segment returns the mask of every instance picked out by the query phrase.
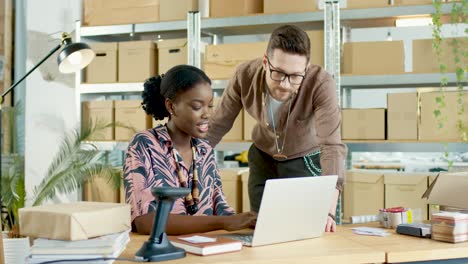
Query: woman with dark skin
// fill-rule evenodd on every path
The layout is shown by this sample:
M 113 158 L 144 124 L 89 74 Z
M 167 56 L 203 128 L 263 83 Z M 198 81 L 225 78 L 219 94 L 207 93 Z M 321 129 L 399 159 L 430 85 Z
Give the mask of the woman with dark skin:
M 151 193 L 153 187 L 165 186 L 190 188 L 191 192 L 187 197 L 176 200 L 167 223 L 166 232 L 170 235 L 176 235 L 211 231 L 222 229 L 230 231 L 238 230 L 255 226 L 257 214 L 253 212 L 235 214 L 233 210 L 227 203 L 222 190 L 222 186 L 214 156 L 214 151 L 204 139 L 208 131 L 208 122 L 213 106 L 213 92 L 211 88 L 211 81 L 204 72 L 197 68 L 186 65 L 179 65 L 171 69 L 164 75 L 151 78 L 145 82 L 143 96 L 143 107 L 148 114 L 159 120 L 169 117 L 167 124 L 137 133 L 129 144 L 124 169 L 124 181 L 126 193 L 126 202 L 132 206 L 132 230 L 142 234 L 149 234 L 154 220 L 156 205 Z

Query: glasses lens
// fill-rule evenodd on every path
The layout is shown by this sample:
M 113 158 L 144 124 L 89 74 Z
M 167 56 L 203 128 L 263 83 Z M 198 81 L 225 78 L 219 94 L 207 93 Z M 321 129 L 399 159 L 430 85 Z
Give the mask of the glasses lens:
M 298 75 L 290 75 L 289 78 L 291 84 L 301 84 L 304 78 L 304 76 Z
M 286 77 L 285 73 L 284 73 L 277 71 L 272 70 L 271 73 L 271 78 L 276 81 L 283 81 L 285 78 Z

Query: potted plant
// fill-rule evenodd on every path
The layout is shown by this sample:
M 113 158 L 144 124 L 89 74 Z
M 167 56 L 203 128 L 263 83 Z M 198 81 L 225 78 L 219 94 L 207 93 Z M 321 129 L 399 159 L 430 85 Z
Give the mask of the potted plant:
M 92 143 L 87 141 L 91 136 L 101 132 L 104 129 L 114 125 L 112 124 L 103 125 L 97 122 L 95 125 L 90 125 L 81 130 L 75 129 L 67 134 L 63 140 L 56 155 L 49 167 L 46 175 L 40 183 L 35 187 L 31 196 L 27 196 L 24 184 L 24 173 L 22 157 L 14 155 L 13 163 L 9 168 L 2 173 L 2 204 L 4 208 L 2 215 L 2 223 L 7 232 L 4 236 L 4 244 L 5 258 L 8 263 L 23 263 L 25 254 L 29 256 L 29 242 L 27 238 L 21 238 L 19 234 L 20 227 L 18 225 L 18 210 L 23 207 L 27 198 L 31 200 L 34 206 L 40 205 L 46 201 L 54 198 L 57 193 L 69 193 L 74 191 L 81 187 L 82 183 L 94 177 L 105 177 L 111 181 L 117 189 L 121 181 L 120 170 L 107 162 L 105 158 L 105 153 L 101 151 Z M 20 249 L 10 250 L 10 244 L 25 244 L 19 240 L 26 241 L 27 249 Z

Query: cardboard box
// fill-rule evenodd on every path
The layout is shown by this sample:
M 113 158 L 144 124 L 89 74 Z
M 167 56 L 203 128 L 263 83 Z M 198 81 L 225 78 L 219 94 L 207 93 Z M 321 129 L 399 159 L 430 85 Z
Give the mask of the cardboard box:
M 220 169 L 219 172 L 221 178 L 222 184 L 222 188 L 227 200 L 228 204 L 237 212 L 242 212 L 242 187 L 241 174 L 247 169 L 243 168 L 238 168 L 234 169 L 230 168 L 228 169 Z
M 82 103 L 82 123 L 84 128 L 87 128 L 88 125 L 94 126 L 96 124 L 102 125 L 106 125 L 114 122 L 114 101 L 110 100 L 105 101 L 91 101 Z M 101 140 L 108 141 L 114 139 L 114 129 L 111 127 L 109 127 L 104 129 L 97 131 L 90 136 L 90 140 Z
M 412 59 L 413 67 L 413 72 L 418 73 L 440 73 L 440 64 L 436 54 L 432 47 L 433 39 L 421 39 L 419 40 L 413 40 L 412 45 L 413 61 Z M 456 68 L 455 61 L 455 57 L 453 53 L 453 47 L 451 44 L 454 38 L 444 38 L 442 42 L 441 48 L 442 52 L 441 57 L 441 62 L 447 66 L 446 72 L 455 72 Z M 455 38 L 459 41 L 459 45 L 460 51 L 459 57 L 461 60 L 460 65 L 468 65 L 468 58 L 462 55 L 463 47 L 467 47 L 468 43 L 464 38 Z
M 188 63 L 187 44 L 187 39 L 173 39 L 171 40 L 165 40 L 158 43 L 158 56 L 159 60 L 158 65 L 158 73 L 162 74 L 167 72 L 171 68 L 177 65 L 186 64 Z
M 152 41 L 131 41 L 127 42 L 120 42 L 118 54 L 119 67 L 118 76 L 119 82 L 142 82 L 151 77 L 157 75 L 157 52 L 155 43 Z
M 264 14 L 287 13 L 310 12 L 318 11 L 316 0 L 290 0 L 286 1 L 282 0 L 264 0 L 263 4 L 264 8 Z
M 131 24 L 155 22 L 159 21 L 159 0 L 134 0 L 130 1 L 124 0 L 83 0 L 83 25 L 88 26 L 114 25 L 117 24 Z
M 198 0 L 160 0 L 160 21 L 183 20 L 187 20 L 187 13 L 190 11 L 198 11 Z
M 434 141 L 438 142 L 443 141 L 461 141 L 461 134 L 458 130 L 457 126 L 458 114 L 458 96 L 457 92 L 446 92 L 445 96 L 446 106 L 441 110 L 442 114 L 448 117 L 442 128 L 439 128 L 438 121 L 434 115 L 434 111 L 439 109 L 435 99 L 440 96 L 440 92 L 432 92 L 430 93 L 420 93 L 420 113 L 419 136 L 419 140 L 426 141 Z M 468 101 L 468 92 L 464 92 L 463 99 L 465 111 L 460 119 L 465 121 L 468 120 Z
M 162 120 L 154 120 L 156 119 L 152 118 L 152 126 L 153 128 L 158 126 L 159 125 L 165 125 L 167 123 L 169 119 L 167 117 Z
M 389 0 L 347 0 L 347 9 L 354 9 L 375 8 L 388 7 L 389 5 Z
M 124 125 L 131 127 L 128 128 L 116 126 L 115 131 L 115 140 L 122 140 L 126 141 L 131 139 L 137 131 L 142 131 L 151 127 L 152 123 L 152 117 L 146 114 L 141 105 L 141 100 L 115 100 L 115 119 L 116 123 L 120 123 Z
M 96 56 L 92 62 L 86 67 L 86 73 L 85 75 L 87 83 L 113 83 L 117 82 L 117 42 L 111 42 L 109 43 L 94 43 L 89 45 L 96 54 Z
M 22 236 L 63 240 L 83 240 L 95 237 L 118 232 L 122 232 L 131 228 L 130 205 L 113 203 L 83 202 L 76 202 L 74 203 L 69 203 L 45 205 L 19 209 L 19 222 L 21 227 L 20 231 Z
M 242 212 L 249 212 L 250 210 L 250 202 L 248 188 L 249 171 L 245 171 L 241 173 L 242 189 Z
M 311 45 L 310 56 L 310 63 L 319 65 L 324 66 L 324 31 L 322 30 L 315 30 L 313 31 L 306 31 L 307 35 L 309 36 Z
M 422 220 L 428 220 L 428 205 L 426 199 L 422 199 L 422 196 L 427 188 L 428 182 L 428 174 L 404 173 L 384 173 L 385 195 L 385 208 L 397 207 L 400 206 L 413 209 L 420 208 Z
M 100 177 L 96 177 L 92 180 L 84 182 L 82 189 L 83 201 L 98 202 L 103 202 L 116 203 L 120 202 L 120 190 L 113 187 L 113 183 L 108 178 Z
M 429 204 L 436 204 L 444 206 L 457 208 L 466 210 L 468 207 L 468 197 L 466 194 L 466 190 L 468 190 L 468 172 L 460 172 L 456 173 L 449 173 L 439 174 L 429 187 L 427 189 L 422 198 L 427 198 Z
M 418 136 L 418 97 L 418 93 L 389 93 L 387 96 L 387 138 L 390 140 L 417 140 Z
M 379 210 L 384 207 L 384 180 L 383 173 L 353 170 L 346 173 L 347 180 L 343 191 L 343 217 L 348 220 L 351 216 L 368 215 L 374 215 L 378 214 Z
M 376 75 L 380 74 L 384 75 L 393 74 L 401 74 L 405 72 L 404 65 L 404 48 L 403 41 L 381 41 L 379 42 L 352 42 L 344 43 L 343 56 L 343 69 L 342 73 L 346 74 L 365 75 Z
M 262 57 L 266 52 L 268 42 L 256 42 L 254 43 L 241 43 L 231 44 L 209 45 L 206 48 L 204 68 L 206 74 L 213 80 L 226 79 L 231 79 L 238 65 L 250 60 Z
M 394 0 L 394 5 L 432 5 L 433 0 Z
M 382 109 L 342 109 L 342 139 L 357 139 L 355 140 L 364 139 L 382 139 L 382 140 L 386 138 L 385 131 L 386 133 L 386 109 Z
M 263 0 L 238 0 L 234 1 L 230 0 L 210 0 L 210 17 L 226 17 L 243 16 L 257 14 L 263 12 Z
M 243 125 L 243 110 L 242 108 L 235 120 L 232 127 L 228 133 L 226 133 L 222 139 L 224 141 L 242 141 L 244 132 Z M 213 111 L 217 111 L 217 108 L 221 98 L 219 97 L 214 97 L 213 100 L 213 104 L 214 106 Z
M 258 123 L 257 122 L 247 111 L 243 110 L 243 119 L 244 117 L 243 124 L 243 139 L 246 140 L 252 140 L 252 134 L 254 126 Z

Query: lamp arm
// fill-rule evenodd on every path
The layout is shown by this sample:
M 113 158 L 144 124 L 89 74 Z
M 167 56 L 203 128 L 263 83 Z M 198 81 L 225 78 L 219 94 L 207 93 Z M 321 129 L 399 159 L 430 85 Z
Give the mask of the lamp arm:
M 37 68 L 43 63 L 58 50 L 62 47 L 63 43 L 60 43 L 54 48 L 40 61 L 30 70 L 20 79 L 13 84 L 1 95 L 0 102 L 0 108 L 4 101 L 4 97 L 9 93 L 18 85 L 28 76 Z

